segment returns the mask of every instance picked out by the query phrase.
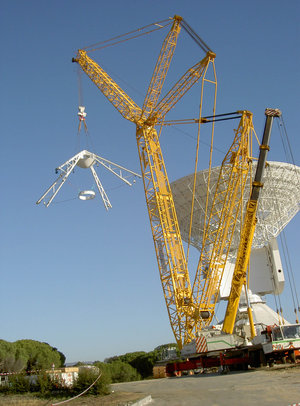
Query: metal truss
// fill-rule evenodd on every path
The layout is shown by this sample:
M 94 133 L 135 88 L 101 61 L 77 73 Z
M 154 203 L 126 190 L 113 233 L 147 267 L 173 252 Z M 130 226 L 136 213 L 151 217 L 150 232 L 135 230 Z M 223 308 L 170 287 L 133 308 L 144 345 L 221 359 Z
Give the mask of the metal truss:
M 91 171 L 106 210 L 112 207 L 112 206 L 98 176 L 94 166 L 100 164 L 125 183 L 130 186 L 133 184 L 127 179 L 130 177 L 142 177 L 138 174 L 115 163 L 97 155 L 86 150 L 83 150 L 61 165 L 56 168 L 56 173 L 60 172 L 59 176 L 40 198 L 35 204 L 40 204 L 47 196 L 50 197 L 48 201 L 44 201 L 45 206 L 48 207 L 70 175 L 74 170 L 75 166 L 79 166 L 81 168 L 89 168 Z M 88 199 L 92 198 L 94 195 L 89 195 Z

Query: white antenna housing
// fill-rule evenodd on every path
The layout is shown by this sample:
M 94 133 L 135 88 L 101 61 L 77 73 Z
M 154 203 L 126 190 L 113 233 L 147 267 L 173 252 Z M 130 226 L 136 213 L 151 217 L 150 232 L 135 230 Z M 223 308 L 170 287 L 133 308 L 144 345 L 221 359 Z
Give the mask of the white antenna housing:
M 56 180 L 46 191 L 36 203 L 37 204 L 41 203 L 49 194 L 50 196 L 48 201 L 43 203 L 48 207 L 55 197 L 76 166 L 85 169 L 90 169 L 105 207 L 107 211 L 112 206 L 106 193 L 94 168 L 94 164 L 100 164 L 125 183 L 130 186 L 132 185 L 125 176 L 141 177 L 142 176 L 134 172 L 108 160 L 86 150 L 83 150 L 55 169 L 57 172 L 61 172 L 59 176 Z M 80 200 L 92 200 L 95 196 L 95 192 L 91 190 L 85 190 L 80 192 L 78 196 Z

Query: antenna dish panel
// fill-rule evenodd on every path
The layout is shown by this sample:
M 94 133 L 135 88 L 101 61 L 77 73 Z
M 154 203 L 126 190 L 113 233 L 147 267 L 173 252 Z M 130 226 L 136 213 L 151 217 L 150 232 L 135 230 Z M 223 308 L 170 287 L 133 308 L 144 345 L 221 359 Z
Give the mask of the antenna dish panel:
M 300 208 L 300 190 L 299 185 L 300 167 L 288 163 L 269 161 L 265 171 L 263 180 L 264 186 L 261 191 L 257 215 L 257 223 L 253 241 L 252 249 L 264 247 L 272 239 L 277 237 L 282 230 L 298 212 Z M 190 212 L 192 201 L 192 192 L 194 173 L 174 181 L 171 185 L 173 195 L 182 237 L 185 242 L 189 241 Z M 197 172 L 197 191 L 191 235 L 191 245 L 201 251 L 205 216 L 206 197 L 207 183 L 209 178 L 207 170 Z M 210 210 L 212 206 L 214 193 L 220 171 L 220 167 L 212 168 L 210 184 L 210 192 L 208 198 L 208 209 Z M 231 247 L 232 251 L 236 251 L 239 245 L 240 237 L 240 226 L 237 224 L 232 241 Z M 247 183 L 244 198 L 243 206 L 245 207 L 249 198 L 251 185 L 249 176 Z M 253 175 L 255 174 L 256 162 L 253 162 Z

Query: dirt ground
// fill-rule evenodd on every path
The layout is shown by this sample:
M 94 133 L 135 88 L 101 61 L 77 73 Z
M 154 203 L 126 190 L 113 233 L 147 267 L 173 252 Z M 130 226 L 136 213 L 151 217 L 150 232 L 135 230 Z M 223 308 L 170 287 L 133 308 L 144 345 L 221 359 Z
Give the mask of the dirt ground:
M 280 406 L 287 406 L 300 403 L 300 364 L 296 365 L 259 369 L 240 372 L 232 372 L 222 375 L 218 373 L 202 374 L 172 378 L 166 378 L 116 384 L 111 385 L 112 393 L 107 396 L 101 397 L 89 396 L 75 399 L 65 404 L 72 406 L 128 406 L 151 395 L 153 405 L 158 406 L 170 405 L 175 406 L 197 406 L 201 404 L 207 406 L 257 406 L 265 405 Z M 1 396 L 0 401 L 0 406 L 50 406 L 61 401 L 52 399 L 48 401 L 24 396 Z
M 145 395 L 140 393 L 134 392 L 127 392 L 119 391 L 103 397 L 91 396 L 84 396 L 70 401 L 66 403 L 66 405 L 75 406 L 127 406 L 131 405 L 141 399 L 145 397 Z M 52 399 L 48 401 L 34 398 L 30 396 L 18 396 L 0 396 L 0 406 L 48 406 L 55 405 L 55 402 L 59 403 L 63 399 Z
M 142 392 L 146 395 L 151 395 L 153 402 L 149 403 L 158 406 L 197 406 L 201 405 L 210 406 L 263 406 L 267 405 L 278 406 L 287 406 L 300 403 L 300 364 L 296 366 L 267 368 L 237 372 L 231 372 L 221 375 L 217 373 L 186 376 L 175 378 L 166 378 L 153 380 L 119 384 L 113 384 L 113 390 L 132 391 Z

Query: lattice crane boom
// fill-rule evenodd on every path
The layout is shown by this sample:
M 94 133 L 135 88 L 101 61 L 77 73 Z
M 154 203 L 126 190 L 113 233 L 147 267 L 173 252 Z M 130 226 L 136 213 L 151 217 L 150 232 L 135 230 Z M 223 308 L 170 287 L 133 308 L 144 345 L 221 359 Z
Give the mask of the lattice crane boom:
M 204 76 L 207 70 L 209 65 L 214 62 L 215 57 L 215 53 L 209 51 L 203 59 L 195 65 L 189 69 L 187 71 L 177 82 L 158 104 L 154 112 L 148 120 L 149 122 L 154 121 L 153 118 L 155 118 L 155 121 L 159 121 L 165 117 L 165 116 L 176 104 L 190 89 L 194 85 Z
M 267 153 L 269 149 L 269 143 L 273 121 L 274 117 L 281 117 L 281 112 L 277 109 L 266 109 L 265 114 L 266 118 L 264 132 L 262 142 L 260 146 L 260 152 L 258 160 L 255 178 L 252 184 L 252 189 L 250 198 L 247 205 L 243 227 L 241 233 L 241 237 L 231 285 L 231 289 L 229 297 L 225 316 L 222 330 L 227 333 L 231 334 L 233 330 L 239 303 L 242 287 L 246 285 L 246 276 L 251 252 L 251 248 L 257 219 L 256 216 L 260 191 L 263 186 L 262 179 L 266 162 Z M 248 311 L 250 326 L 252 323 L 252 336 L 256 336 L 253 325 L 251 310 L 249 306 Z
M 183 19 L 179 16 L 174 16 L 174 21 L 171 29 L 164 41 L 156 64 L 145 99 L 143 105 L 143 111 L 147 117 L 148 117 L 156 106 L 161 93 L 162 88 L 177 44 L 177 40 L 180 30 L 180 24 Z
M 124 118 L 137 124 L 141 120 L 142 110 L 100 66 L 87 55 L 86 51 L 82 50 L 78 50 L 77 57 L 72 59 L 72 62 L 77 62 L 81 67 L 84 72 L 85 72 L 104 95 L 120 113 Z
M 137 140 L 145 192 L 146 200 L 160 275 L 162 285 L 172 329 L 178 343 L 180 344 L 186 340 L 189 332 L 187 325 L 187 314 L 190 310 L 191 291 L 191 287 L 187 265 L 176 214 L 173 198 L 168 179 L 157 133 L 153 127 L 144 127 L 137 130 Z
M 211 323 L 219 293 L 222 278 L 236 225 L 241 214 L 243 197 L 247 179 L 250 168 L 251 144 L 252 134 L 254 130 L 252 120 L 252 113 L 243 110 L 239 125 L 233 142 L 222 163 L 216 187 L 210 212 L 208 218 L 203 237 L 202 248 L 195 278 L 193 288 L 194 301 L 199 304 L 199 310 L 200 314 L 207 315 L 199 320 L 200 324 L 195 329 L 200 330 Z
M 73 61 L 77 62 L 104 95 L 127 120 L 134 122 L 137 126 L 136 136 L 143 178 L 146 199 L 161 281 L 171 325 L 176 340 L 180 347 L 192 338 L 190 319 L 195 312 L 189 275 L 174 204 L 157 132 L 154 127 L 157 123 L 157 119 L 165 116 L 189 89 L 203 77 L 209 64 L 214 62 L 215 55 L 209 50 L 204 59 L 187 71 L 173 87 L 167 95 L 158 102 L 162 87 L 175 49 L 180 28 L 181 17 L 175 16 L 173 25 L 162 46 L 142 109 L 125 93 L 101 67 L 88 56 L 85 51 L 79 50 L 77 56 Z

